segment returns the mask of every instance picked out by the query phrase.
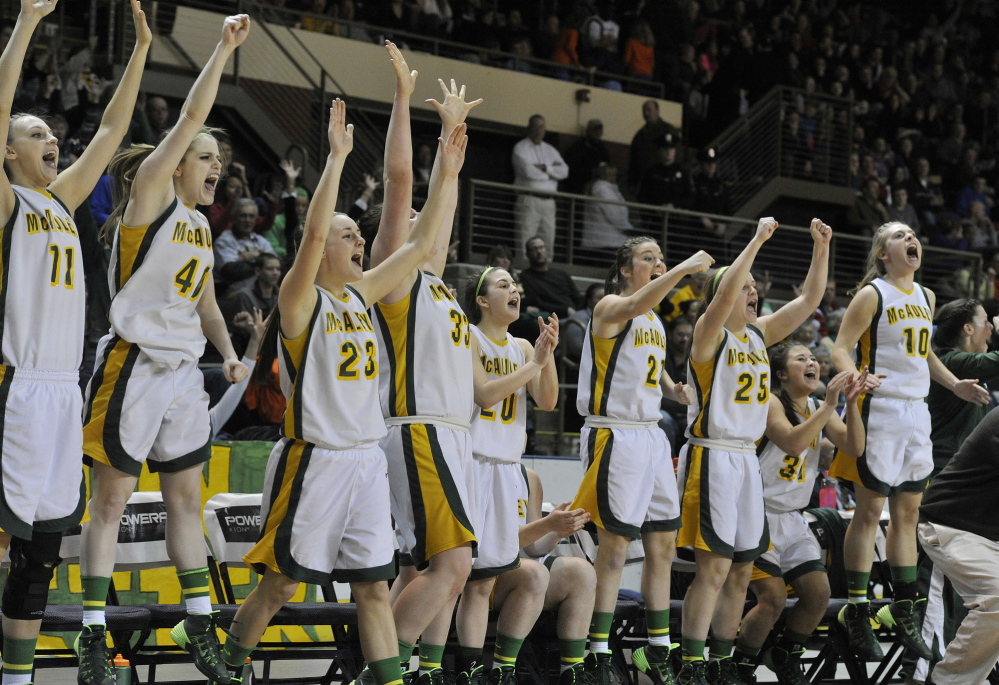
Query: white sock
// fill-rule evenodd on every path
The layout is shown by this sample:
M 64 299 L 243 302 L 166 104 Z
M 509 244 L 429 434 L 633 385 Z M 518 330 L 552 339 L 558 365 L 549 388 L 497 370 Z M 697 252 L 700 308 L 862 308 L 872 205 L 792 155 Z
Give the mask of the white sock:
M 669 647 L 671 646 L 671 641 L 669 633 L 654 636 L 649 636 L 648 641 L 650 645 Z
M 607 641 L 599 642 L 591 640 L 589 646 L 589 651 L 592 653 L 596 653 L 600 652 L 609 653 L 610 651 Z
M 93 625 L 97 624 L 104 625 L 106 624 L 105 611 L 104 609 L 84 609 L 82 623 L 84 625 Z
M 3 672 L 2 676 L 2 685 L 26 685 L 31 682 L 31 671 L 26 671 L 28 672 L 17 674 Z
M 869 598 L 865 596 L 848 596 L 848 603 L 869 603 Z
M 186 599 L 185 602 L 186 609 L 188 614 L 209 614 L 213 612 L 210 596 L 200 596 Z

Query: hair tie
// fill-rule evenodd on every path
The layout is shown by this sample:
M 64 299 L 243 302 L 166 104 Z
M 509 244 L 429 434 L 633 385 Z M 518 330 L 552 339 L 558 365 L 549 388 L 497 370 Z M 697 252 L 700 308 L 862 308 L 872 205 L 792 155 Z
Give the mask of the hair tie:
M 729 267 L 730 266 L 723 266 L 718 269 L 716 273 L 712 279 L 710 287 L 710 293 L 712 297 L 716 292 L 717 288 L 722 276 Z
M 479 278 L 477 284 L 475 291 L 475 297 L 479 296 L 481 289 L 482 285 L 487 274 L 496 267 L 489 266 L 485 269 Z

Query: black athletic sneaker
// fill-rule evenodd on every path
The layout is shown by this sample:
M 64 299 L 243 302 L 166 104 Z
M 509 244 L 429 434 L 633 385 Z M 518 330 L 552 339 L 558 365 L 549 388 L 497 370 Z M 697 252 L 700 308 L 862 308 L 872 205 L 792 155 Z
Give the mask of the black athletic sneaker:
M 805 651 L 803 648 L 790 652 L 775 645 L 764 654 L 764 664 L 777 675 L 778 681 L 781 685 L 807 685 L 811 682 L 805 677 L 800 661 Z
M 744 661 L 736 661 L 736 667 L 740 680 L 746 685 L 756 685 L 757 682 L 756 671 L 758 664 L 754 662 Z
M 676 681 L 675 676 L 669 662 L 670 651 L 675 646 L 648 645 L 635 650 L 632 655 L 633 665 L 640 671 L 648 675 L 654 685 L 674 685 Z
M 505 666 L 494 667 L 487 675 L 485 681 L 487 685 L 517 685 L 516 667 L 513 665 L 503 665 Z
M 707 668 L 707 681 L 713 685 L 746 685 L 740 676 L 737 665 L 732 657 L 725 657 L 725 658 L 709 661 Z
M 473 668 L 470 672 L 462 672 L 457 675 L 455 679 L 456 685 L 484 685 L 485 678 L 486 674 L 484 666 L 478 665 Z
M 437 667 L 424 672 L 421 672 L 416 679 L 416 685 L 447 685 L 447 680 L 443 668 Z M 407 683 L 406 675 L 404 672 L 403 677 L 404 685 Z M 416 675 L 414 672 L 412 675 Z
M 77 681 L 79 685 L 115 685 L 114 675 L 108 658 L 105 626 L 100 624 L 84 626 L 74 645 L 74 650 L 78 656 L 79 665 Z
M 230 685 L 230 674 L 221 656 L 221 652 L 215 629 L 215 614 L 191 614 L 173 628 L 170 634 L 175 643 L 193 656 L 196 668 L 215 685 Z
M 707 676 L 707 662 L 701 660 L 685 662 L 677 675 L 676 682 L 680 685 L 712 685 Z
M 590 652 L 586 657 L 584 661 L 586 671 L 590 674 L 593 681 L 593 685 L 615 685 L 615 679 L 613 673 L 612 655 L 611 652 Z
M 593 685 L 591 676 L 586 671 L 583 662 L 579 662 L 561 672 L 557 685 Z
M 920 658 L 929 661 L 933 659 L 933 653 L 925 643 L 921 634 L 921 626 L 919 606 L 926 603 L 925 598 L 914 601 L 910 600 L 897 600 L 881 608 L 877 614 L 878 619 L 886 626 L 893 629 L 900 642 Z
M 882 660 L 884 656 L 883 652 L 873 632 L 870 621 L 870 606 L 868 602 L 861 603 L 849 603 L 841 609 L 838 615 L 838 622 L 846 630 L 850 647 L 859 660 L 869 662 Z

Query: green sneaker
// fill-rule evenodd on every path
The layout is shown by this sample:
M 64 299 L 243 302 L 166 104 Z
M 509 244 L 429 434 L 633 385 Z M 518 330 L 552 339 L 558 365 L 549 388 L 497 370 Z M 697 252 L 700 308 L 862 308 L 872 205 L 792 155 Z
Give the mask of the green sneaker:
M 614 668 L 612 662 L 612 656 L 611 652 L 590 652 L 584 660 L 585 670 L 589 673 L 594 685 L 616 685 L 616 680 L 614 676 Z
M 838 615 L 838 622 L 846 630 L 850 647 L 859 660 L 870 662 L 883 660 L 884 655 L 871 626 L 870 605 L 867 601 L 862 603 L 849 603 L 841 609 Z
M 215 685 L 230 685 L 230 674 L 222 658 L 220 647 L 215 630 L 215 614 L 190 614 L 170 631 L 170 635 L 176 644 L 192 655 L 196 668 Z
M 685 662 L 677 675 L 676 682 L 680 685 L 712 685 L 707 677 L 707 662 L 700 660 Z
M 897 600 L 881 608 L 877 613 L 877 618 L 886 626 L 893 629 L 900 642 L 920 658 L 929 661 L 933 661 L 933 653 L 926 644 L 921 634 L 920 610 L 925 603 L 925 599 L 915 600 Z
M 79 665 L 77 680 L 78 685 L 115 685 L 114 674 L 108 656 L 105 625 L 100 624 L 84 625 L 74 644 L 74 650 L 78 657 Z
M 790 652 L 775 645 L 765 653 L 763 659 L 764 664 L 777 675 L 778 681 L 781 685 L 809 685 L 810 681 L 805 677 L 800 660 L 806 650 L 803 648 Z
M 654 685 L 674 685 L 677 681 L 669 662 L 670 652 L 680 645 L 675 643 L 669 646 L 650 645 L 639 648 L 632 653 L 632 663 L 640 671 L 648 675 Z
M 707 681 L 713 685 L 746 685 L 741 677 L 735 661 L 732 657 L 725 657 L 725 658 L 709 661 L 707 667 Z

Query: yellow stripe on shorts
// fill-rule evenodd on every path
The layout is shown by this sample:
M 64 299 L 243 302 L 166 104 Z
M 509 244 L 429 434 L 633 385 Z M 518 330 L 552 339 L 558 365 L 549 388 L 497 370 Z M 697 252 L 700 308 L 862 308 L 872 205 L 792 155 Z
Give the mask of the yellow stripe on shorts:
M 94 392 L 89 409 L 89 419 L 84 427 L 84 455 L 105 464 L 110 464 L 104 444 L 104 431 L 110 402 L 132 344 L 122 339 L 118 339 L 106 355 L 100 387 Z
M 262 565 L 273 571 L 282 573 L 275 556 L 275 545 L 279 527 L 288 514 L 289 505 L 296 476 L 301 465 L 303 455 L 308 443 L 295 440 L 289 442 L 282 457 L 284 469 L 278 491 L 268 511 L 263 533 L 258 541 L 242 560 L 248 565 Z
M 676 547 L 691 546 L 701 549 L 711 551 L 709 546 L 702 536 L 700 516 L 701 500 L 701 466 L 705 450 L 703 446 L 691 444 L 689 449 L 685 483 L 682 498 L 681 518 L 682 524 L 677 536 Z M 708 487 L 706 483 L 702 487 Z
M 601 516 L 598 497 L 598 479 L 601 464 L 605 456 L 607 445 L 612 436 L 612 430 L 607 428 L 592 428 L 596 433 L 589 465 L 572 504 L 570 510 L 581 508 L 589 513 L 593 522 L 596 526 L 607 530 Z

